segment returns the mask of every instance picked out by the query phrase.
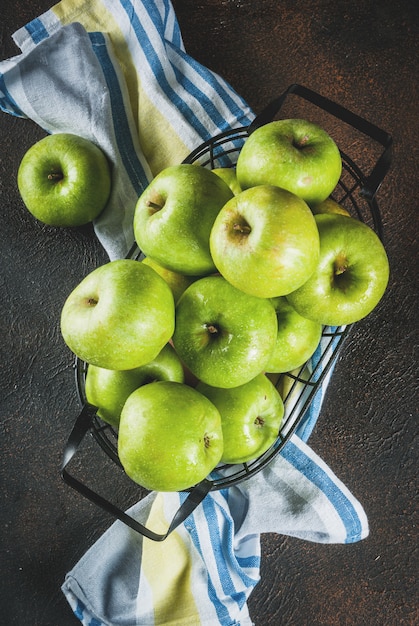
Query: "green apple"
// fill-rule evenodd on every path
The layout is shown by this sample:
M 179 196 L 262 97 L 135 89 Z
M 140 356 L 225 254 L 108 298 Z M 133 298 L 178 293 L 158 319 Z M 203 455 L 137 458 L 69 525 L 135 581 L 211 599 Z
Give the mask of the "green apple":
M 146 489 L 166 492 L 186 490 L 205 478 L 219 463 L 223 449 L 221 418 L 218 410 L 207 398 L 194 389 L 184 384 L 170 381 L 151 382 L 139 388 L 130 395 L 125 403 L 121 413 L 118 437 L 118 452 L 121 463 L 128 476 Z
M 119 259 L 105 264 L 95 269 L 82 280 L 70 294 L 64 304 L 61 315 L 61 333 L 66 344 L 79 358 L 91 364 L 108 369 L 123 370 L 132 369 L 152 361 L 169 341 L 174 330 L 175 308 L 173 294 L 166 282 L 151 267 L 130 259 Z
M 268 373 L 266 374 L 278 391 L 284 403 L 285 408 L 284 415 L 285 419 L 293 414 L 294 411 L 301 407 L 302 399 L 305 392 L 309 390 L 312 383 L 312 368 L 306 365 L 286 373 Z
M 177 303 L 173 339 L 174 348 L 183 362 L 196 378 L 212 386 L 227 388 L 237 386 L 249 381 L 262 371 L 266 365 L 276 342 L 277 330 L 277 320 L 274 308 L 270 300 L 251 296 L 237 289 L 220 275 L 201 278 L 187 288 Z
M 257 297 L 269 298 L 285 295 L 296 289 L 304 283 L 316 268 L 319 255 L 319 235 L 314 217 L 306 202 L 291 192 L 272 185 L 260 185 L 246 190 L 228 201 L 220 211 L 214 223 L 210 237 L 210 249 L 215 264 L 219 272 L 237 288 Z
M 222 167 L 218 168 L 214 168 L 212 171 L 222 179 L 225 181 L 232 191 L 234 195 L 238 195 L 242 190 L 238 181 L 235 168 L 231 167 Z
M 210 170 L 200 166 L 189 164 L 182 164 L 167 167 L 154 178 L 138 199 L 134 216 L 134 232 L 137 244 L 143 252 L 165 267 L 181 274 L 198 276 L 212 273 L 215 269 L 209 249 L 209 235 L 216 216 L 223 205 L 232 197 L 233 193 L 225 182 Z
M 323 327 L 320 323 L 303 317 L 297 313 L 284 296 L 271 299 L 277 314 L 278 330 L 276 345 L 266 366 L 265 371 L 271 373 L 283 373 L 288 372 L 297 368 L 304 364 L 314 353 L 320 341 Z
M 17 180 L 18 188 L 24 203 L 32 215 L 43 223 L 53 226 L 66 227 L 83 225 L 94 220 L 103 210 L 109 197 L 111 188 L 111 175 L 109 163 L 105 155 L 97 145 L 86 139 L 76 135 L 67 133 L 58 133 L 45 137 L 32 146 L 25 154 L 19 166 Z
M 184 371 L 181 362 L 174 349 L 170 344 L 166 344 L 154 360 L 137 368 L 129 370 L 110 370 L 92 365 L 88 366 L 85 382 L 85 392 L 87 401 L 92 405 L 97 407 L 97 414 L 101 419 L 115 427 L 118 427 L 122 409 L 129 395 L 140 386 L 159 380 L 174 381 L 184 383 Z
M 332 213 L 315 215 L 320 237 L 320 257 L 318 266 L 313 274 L 303 286 L 287 296 L 288 300 L 300 315 L 326 325 L 336 326 L 354 323 L 368 315 L 380 301 L 386 289 L 389 278 L 389 263 L 383 244 L 373 229 L 363 222 L 341 215 Z
M 186 288 L 199 277 L 192 276 L 188 276 L 175 272 L 164 267 L 150 257 L 146 257 L 141 261 L 145 264 L 153 268 L 167 283 L 171 289 L 176 303 Z
M 220 461 L 228 464 L 239 463 L 245 463 L 258 457 L 268 450 L 278 437 L 284 413 L 284 404 L 278 391 L 269 379 L 262 373 L 250 381 L 237 387 L 228 389 L 212 387 L 203 383 L 199 383 L 196 389 L 210 400 L 220 412 L 223 437 L 223 453 Z
M 342 159 L 337 145 L 328 133 L 318 125 L 303 119 L 284 119 L 273 121 L 256 129 L 246 140 L 239 154 L 237 164 L 237 176 L 239 183 L 243 189 L 262 184 L 272 184 L 289 190 L 302 198 L 309 204 L 323 201 L 329 196 L 338 183 L 342 168 Z
M 313 214 L 332 213 L 336 213 L 344 215 L 351 218 L 351 214 L 342 206 L 331 198 L 330 197 L 319 203 L 311 205 L 310 207 L 313 213 Z

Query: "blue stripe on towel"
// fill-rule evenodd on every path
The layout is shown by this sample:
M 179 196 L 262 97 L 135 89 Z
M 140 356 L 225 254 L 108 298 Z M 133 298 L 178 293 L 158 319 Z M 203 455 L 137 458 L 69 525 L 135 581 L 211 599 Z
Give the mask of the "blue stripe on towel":
M 198 76 L 205 82 L 205 90 L 209 90 L 210 93 L 216 93 L 221 99 L 235 119 L 240 120 L 241 125 L 245 126 L 250 124 L 254 116 L 249 117 L 244 115 L 244 110 L 249 110 L 248 105 L 214 73 L 210 72 L 201 64 L 191 57 L 185 52 L 177 51 L 182 61 L 195 71 Z M 219 117 L 218 127 L 220 131 L 226 130 L 225 118 L 219 115 L 218 109 L 213 105 L 213 100 L 206 96 L 205 91 L 197 90 L 196 95 L 197 99 L 205 103 L 204 108 L 208 114 L 207 104 L 214 110 L 210 115 L 215 122 Z M 187 89 L 189 91 L 190 80 Z
M 104 626 L 103 622 L 94 617 L 90 617 L 90 613 L 86 612 L 86 607 L 80 599 L 77 599 L 77 604 L 73 612 L 75 616 L 79 621 L 88 626 Z M 89 621 L 86 620 L 89 619 Z
M 318 465 L 310 459 L 290 440 L 284 447 L 281 453 L 283 457 L 297 469 L 302 472 L 306 477 L 324 493 L 336 510 L 342 521 L 346 530 L 346 538 L 345 543 L 352 543 L 358 541 L 362 538 L 362 529 L 359 517 L 353 505 L 343 492 L 337 489 L 335 484 L 327 473 Z M 310 462 L 310 467 L 307 466 Z
M 340 339 L 338 335 L 329 340 L 326 334 L 326 340 L 322 338 L 311 359 L 312 381 L 317 382 L 323 374 L 325 367 L 329 365 L 330 359 L 334 361 L 331 365 L 328 376 L 332 374 L 334 368 L 336 363 L 335 354 L 336 347 Z M 296 430 L 296 434 L 306 443 L 311 435 L 318 418 L 322 404 L 324 393 L 323 387 L 325 383 L 322 383 L 312 399 L 309 407 L 306 412 L 304 417 Z M 326 332 L 328 329 L 332 335 L 335 332 L 337 327 L 325 327 Z
M 172 7 L 170 0 L 163 0 L 165 8 L 165 12 L 164 29 L 167 34 L 166 39 L 167 39 L 180 49 L 184 49 L 182 37 L 178 22 L 175 14 Z M 168 19 L 169 15 L 171 19 L 170 22 L 171 28 L 171 32 L 167 33 Z
M 158 83 L 165 94 L 170 101 L 173 107 L 181 111 L 183 115 L 187 118 L 189 123 L 196 132 L 203 138 L 207 138 L 208 133 L 204 126 L 194 112 L 180 95 L 176 91 L 170 83 L 165 74 L 164 68 L 160 59 L 153 47 L 147 32 L 144 28 L 130 0 L 121 0 L 121 4 L 126 12 L 130 20 L 133 29 L 142 49 L 145 51 L 150 68 L 154 74 Z M 156 20 L 157 16 L 149 15 L 152 19 Z M 161 19 L 158 13 L 157 14 L 161 26 Z
M 218 127 L 220 131 L 226 130 L 226 121 L 224 117 L 219 115 L 218 108 L 214 106 L 213 99 L 207 96 L 208 91 L 213 94 L 217 94 L 229 110 L 235 120 L 240 121 L 240 125 L 247 126 L 253 119 L 255 115 L 246 116 L 243 111 L 247 110 L 250 112 L 249 106 L 239 94 L 217 74 L 209 70 L 200 63 L 186 53 L 183 43 L 181 33 L 177 19 L 169 0 L 165 0 L 165 13 L 163 26 L 164 30 L 164 40 L 178 57 L 181 64 L 187 66 L 188 71 L 187 74 L 191 74 L 189 68 L 193 70 L 201 81 L 205 83 L 202 89 L 197 89 L 190 81 L 186 89 L 190 93 L 194 92 L 190 89 L 190 85 L 195 92 L 199 103 L 204 103 L 204 108 L 206 112 L 212 110 L 211 116 L 215 119 L 219 118 Z M 180 83 L 184 85 L 185 73 L 178 68 L 174 70 L 181 74 L 181 78 Z M 171 30 L 169 33 L 167 28 L 168 20 L 169 15 Z M 158 23 L 158 19 L 153 19 L 154 24 Z M 157 17 L 155 10 L 153 14 Z
M 203 553 L 208 554 L 209 546 L 202 547 L 200 538 L 209 537 L 212 552 L 215 558 L 211 562 L 217 566 L 217 580 L 215 580 L 212 567 L 207 568 L 209 575 L 207 579 L 208 596 L 213 605 L 220 625 L 231 624 L 231 617 L 227 606 L 220 598 L 223 594 L 238 606 L 241 611 L 246 602 L 250 589 L 256 585 L 259 580 L 249 576 L 242 568 L 260 568 L 260 557 L 256 555 L 236 559 L 232 542 L 232 529 L 226 527 L 223 533 L 220 532 L 220 524 L 232 525 L 234 521 L 227 516 L 225 520 L 218 517 L 224 514 L 213 498 L 205 498 L 201 504 L 203 516 L 198 511 L 199 519 L 197 523 L 194 515 L 190 516 L 185 524 L 191 538 L 204 563 L 206 560 Z M 236 589 L 232 576 L 235 572 L 240 580 L 240 590 Z M 226 557 L 226 551 L 234 558 Z M 218 593 L 220 586 L 224 594 Z M 185 494 L 180 494 L 182 500 Z M 202 530 L 205 523 L 205 531 Z M 236 562 L 237 567 L 233 567 Z
M 320 385 L 312 399 L 310 405 L 305 414 L 304 417 L 299 425 L 296 430 L 296 434 L 305 442 L 307 442 L 312 433 L 313 429 L 317 422 L 322 404 L 323 396 L 323 389 Z
M 186 79 L 185 74 L 171 64 L 171 69 L 175 74 L 177 82 L 176 86 L 173 85 L 173 77 L 167 74 L 148 34 L 135 11 L 130 0 L 120 0 L 122 5 L 128 16 L 141 47 L 146 53 L 148 64 L 163 92 L 176 108 L 187 118 L 189 123 L 202 140 L 206 140 L 215 133 L 207 129 L 182 95 L 183 91 L 188 97 L 192 96 L 196 103 L 209 118 L 220 132 L 230 126 L 223 115 L 220 115 L 212 101 L 204 91 Z M 145 3 L 143 6 L 158 32 L 164 37 L 162 17 L 153 3 Z M 212 90 L 216 89 L 217 95 L 222 96 L 227 103 L 226 87 L 215 81 L 212 72 L 206 73 L 202 67 L 200 73 Z M 192 68 L 196 71 L 199 63 L 193 62 L 185 52 L 183 59 L 184 64 L 187 60 L 189 65 L 188 71 Z M 234 111 L 241 119 L 245 118 L 242 111 L 237 104 Z
M 0 109 L 6 113 L 10 114 L 17 117 L 26 118 L 26 116 L 21 110 L 14 99 L 9 92 L 4 79 L 4 74 L 0 73 Z
M 241 568 L 248 569 L 259 569 L 261 562 L 261 560 L 259 556 L 249 556 L 245 557 L 236 557 L 237 561 L 237 562 Z M 253 585 L 255 585 L 257 581 L 256 582 L 253 578 L 252 581 Z
M 102 68 L 108 86 L 111 99 L 112 115 L 116 139 L 123 164 L 134 188 L 138 195 L 142 192 L 149 182 L 143 167 L 135 149 L 132 139 L 131 131 L 125 111 L 125 107 L 116 71 L 110 58 L 107 49 L 105 39 L 102 33 L 89 33 L 90 38 L 94 52 Z
M 236 602 L 240 611 L 246 602 L 246 594 L 242 591 L 237 591 L 231 576 L 231 572 L 228 567 L 227 562 L 231 565 L 234 561 L 230 558 L 234 551 L 231 539 L 233 534 L 230 531 L 232 520 L 227 518 L 226 522 L 230 527 L 224 531 L 223 535 L 220 534 L 220 529 L 217 514 L 216 504 L 212 498 L 205 498 L 202 504 L 206 518 L 208 521 L 208 529 L 217 567 L 219 579 L 224 594 Z M 225 558 L 225 550 L 228 554 L 228 559 Z M 242 579 L 242 574 L 239 570 L 238 573 Z
M 218 107 L 214 104 L 214 100 L 208 96 L 180 70 L 172 64 L 173 69 L 178 83 L 183 86 L 185 90 L 200 102 L 206 113 L 216 125 L 220 133 L 230 127 L 230 124 L 226 124 L 225 115 L 220 114 Z M 227 95 L 226 91 L 219 84 L 212 80 L 210 80 L 211 76 L 205 75 L 202 71 L 202 67 L 195 63 L 189 65 L 196 68 L 201 67 L 200 75 L 207 83 L 208 88 L 212 91 L 217 91 L 217 95 L 227 104 L 231 107 L 233 105 L 236 113 L 236 117 L 238 116 L 244 119 L 243 125 L 251 123 L 249 119 L 244 117 L 242 112 Z M 191 58 L 185 54 L 183 57 L 183 63 Z M 176 51 L 178 57 L 180 52 Z
M 229 613 L 224 603 L 219 600 L 216 590 L 210 575 L 208 575 L 207 580 L 208 592 L 208 596 L 215 609 L 219 622 L 219 624 L 231 624 L 231 619 Z M 194 515 L 191 515 L 187 521 L 187 526 L 192 540 L 197 550 L 201 557 L 202 561 L 205 561 L 202 548 L 199 537 L 202 533 L 201 524 L 199 534 Z
M 74 610 L 74 615 L 81 621 L 82 621 L 85 608 L 84 604 L 82 603 L 80 599 L 78 599 L 76 608 Z
M 24 26 L 31 37 L 34 43 L 37 44 L 43 40 L 49 37 L 49 33 L 42 22 L 39 18 L 36 18 Z

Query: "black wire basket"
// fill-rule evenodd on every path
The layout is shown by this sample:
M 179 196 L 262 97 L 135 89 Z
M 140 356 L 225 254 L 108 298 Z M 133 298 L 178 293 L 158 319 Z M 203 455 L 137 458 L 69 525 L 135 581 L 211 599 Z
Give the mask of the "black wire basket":
M 265 453 L 250 462 L 232 465 L 220 465 L 207 478 L 188 490 L 188 495 L 172 520 L 166 533 L 159 534 L 146 527 L 68 472 L 67 467 L 86 435 L 90 433 L 108 456 L 121 467 L 117 451 L 117 431 L 97 416 L 95 407 L 88 404 L 85 393 L 85 379 L 88 365 L 79 359 L 75 360 L 76 389 L 82 409 L 69 436 L 64 452 L 61 471 L 64 481 L 94 503 L 141 534 L 155 541 L 162 541 L 181 523 L 188 517 L 210 491 L 228 488 L 250 478 L 262 470 L 278 454 L 297 428 L 310 420 L 310 411 L 315 410 L 314 401 L 326 376 L 330 373 L 343 344 L 350 332 L 352 326 L 324 327 L 320 344 L 313 357 L 297 370 L 277 376 L 274 382 L 282 395 L 285 410 L 283 422 L 275 442 Z M 292 94 L 356 130 L 380 146 L 380 154 L 366 176 L 354 161 L 340 148 L 343 166 L 341 178 L 331 197 L 349 211 L 352 216 L 371 225 L 383 240 L 382 219 L 376 199 L 376 194 L 391 164 L 392 148 L 392 138 L 386 132 L 334 102 L 303 86 L 294 84 L 262 111 L 250 126 L 225 132 L 203 143 L 185 159 L 184 163 L 194 163 L 210 168 L 234 166 L 243 143 L 255 129 L 273 120 L 280 112 L 287 98 Z M 144 256 L 135 244 L 128 255 L 131 259 L 140 260 Z

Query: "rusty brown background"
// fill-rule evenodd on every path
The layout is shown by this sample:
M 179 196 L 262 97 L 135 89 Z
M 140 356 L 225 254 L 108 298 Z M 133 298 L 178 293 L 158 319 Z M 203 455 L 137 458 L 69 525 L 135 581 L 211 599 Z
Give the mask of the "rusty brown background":
M 318 545 L 275 535 L 263 535 L 262 579 L 250 599 L 250 610 L 256 626 L 394 626 L 419 624 L 417 570 L 418 300 L 418 229 L 419 195 L 418 122 L 419 12 L 416 0 L 322 0 L 174 0 L 187 51 L 226 78 L 257 112 L 291 83 L 301 83 L 342 104 L 393 135 L 395 146 L 393 165 L 378 194 L 392 274 L 390 284 L 383 301 L 370 317 L 358 323 L 341 353 L 319 422 L 310 443 L 365 506 L 370 525 L 370 538 L 350 546 Z M 1 384 L 0 401 L 0 623 L 10 626 L 73 626 L 77 624 L 59 588 L 66 572 L 113 521 L 62 483 L 58 472 L 63 445 L 78 410 L 70 355 L 59 335 L 59 316 L 65 297 L 86 273 L 107 259 L 89 227 L 75 230 L 54 230 L 34 221 L 23 206 L 16 188 L 16 173 L 22 155 L 44 133 L 32 123 L 0 113 L 0 314 Z M 1 60 L 18 53 L 10 34 L 51 6 L 48 0 L 2 0 L 0 44 Z M 100 453 L 86 459 L 89 470 L 101 482 L 108 480 L 121 507 L 135 501 L 134 491 L 103 470 Z M 353 143 L 351 157 L 364 159 L 364 146 Z

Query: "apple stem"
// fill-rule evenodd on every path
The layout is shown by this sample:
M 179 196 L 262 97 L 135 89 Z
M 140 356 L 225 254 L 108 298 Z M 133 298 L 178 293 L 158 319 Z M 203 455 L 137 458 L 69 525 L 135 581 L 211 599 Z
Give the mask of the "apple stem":
M 216 334 L 218 333 L 218 329 L 215 325 L 211 324 L 208 324 L 206 327 L 208 331 L 212 334 Z
M 48 180 L 50 180 L 56 182 L 57 182 L 63 179 L 64 177 L 62 173 L 63 172 L 53 172 L 49 174 L 48 175 Z
M 338 276 L 346 272 L 348 268 L 348 262 L 345 256 L 342 254 L 337 258 L 335 264 L 334 268 L 334 272 L 335 276 Z
M 293 142 L 293 146 L 298 149 L 304 148 L 304 147 L 308 142 L 310 138 L 308 135 L 305 135 L 297 141 L 296 140 Z
M 251 229 L 249 225 L 245 225 L 237 223 L 236 222 L 233 226 L 233 230 L 237 231 L 243 234 L 249 234 L 251 231 Z
M 156 212 L 162 209 L 162 206 L 150 200 L 149 199 L 146 203 L 146 206 L 152 209 L 153 209 L 154 212 Z

